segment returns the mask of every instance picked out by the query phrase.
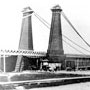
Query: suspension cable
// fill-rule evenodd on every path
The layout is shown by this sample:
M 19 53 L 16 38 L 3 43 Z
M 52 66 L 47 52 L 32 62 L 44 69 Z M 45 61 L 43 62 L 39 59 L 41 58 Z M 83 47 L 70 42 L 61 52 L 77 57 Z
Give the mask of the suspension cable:
M 36 15 L 43 21 L 48 25 L 50 26 L 50 24 L 48 22 L 35 12 L 33 13 Z
M 85 54 L 76 48 L 74 47 L 69 43 L 64 40 L 63 39 L 64 42 L 74 49 L 80 53 L 85 55 Z
M 43 21 L 43 20 L 34 13 L 34 14 L 45 26 L 50 29 L 50 27 L 44 22 Z
M 34 14 L 45 26 L 49 29 L 51 28 L 46 25 L 47 23 L 50 27 L 50 24 L 40 16 L 34 12 Z M 84 48 L 77 44 L 66 36 L 62 34 L 63 38 L 64 37 L 77 46 L 86 51 L 90 53 L 90 51 Z
M 75 45 L 84 50 L 90 53 L 90 51 L 84 48 L 73 41 L 66 36 L 64 35 L 62 36 L 71 42 Z
M 62 15 L 69 24 L 73 29 L 79 36 L 86 44 L 86 45 L 90 47 L 90 44 L 86 42 L 86 41 L 79 33 L 75 28 L 67 17 L 64 13 L 64 12 L 61 13 Z

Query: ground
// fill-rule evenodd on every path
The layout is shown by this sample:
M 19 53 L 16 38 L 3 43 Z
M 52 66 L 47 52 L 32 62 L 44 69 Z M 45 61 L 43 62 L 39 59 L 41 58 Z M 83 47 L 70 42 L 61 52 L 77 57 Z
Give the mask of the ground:
M 55 86 L 57 87 L 53 86 L 55 87 L 51 87 L 37 88 L 29 89 L 25 89 L 21 87 L 18 87 L 17 90 L 90 90 L 90 82 L 85 82 L 87 83 L 83 83 L 73 84 L 60 86 Z

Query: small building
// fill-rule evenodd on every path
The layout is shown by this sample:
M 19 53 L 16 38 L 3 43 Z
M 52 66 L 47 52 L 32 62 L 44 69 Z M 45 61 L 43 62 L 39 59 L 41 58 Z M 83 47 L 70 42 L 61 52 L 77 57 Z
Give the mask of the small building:
M 66 54 L 65 65 L 65 69 L 70 68 L 73 70 L 90 70 L 90 55 L 86 55 L 76 54 Z
M 41 69 L 44 62 L 47 62 L 45 61 L 46 57 L 46 53 L 42 52 L 36 52 L 32 50 L 31 51 L 29 50 L 30 51 L 24 50 L 26 51 L 22 50 L 21 51 L 19 50 L 14 51 L 16 50 L 1 50 L 0 53 L 0 71 L 3 72 L 14 72 L 12 71 L 17 72 L 16 69 L 18 69 L 18 72 L 26 70 L 40 70 Z M 20 61 L 16 58 L 21 57 L 21 61 Z

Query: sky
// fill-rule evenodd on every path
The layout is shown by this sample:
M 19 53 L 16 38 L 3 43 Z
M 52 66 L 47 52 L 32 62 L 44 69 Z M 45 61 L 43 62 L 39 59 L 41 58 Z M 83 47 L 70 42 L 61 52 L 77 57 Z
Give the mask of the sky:
M 60 5 L 63 11 L 75 27 L 77 30 L 90 45 L 90 0 L 3 0 L 1 1 L 0 2 L 0 49 L 4 49 L 17 50 L 18 48 L 20 37 L 22 21 L 23 15 L 22 17 L 22 12 L 23 8 L 30 6 L 32 9 L 34 11 L 47 21 L 49 23 L 51 23 L 51 18 L 52 14 L 51 9 L 52 7 L 58 4 Z M 33 14 L 32 16 L 32 20 L 33 38 L 34 50 L 37 51 L 47 51 L 48 45 L 49 35 L 50 29 L 49 29 L 42 24 Z M 73 30 L 62 16 L 61 15 L 62 23 L 62 32 L 63 34 L 71 39 L 77 43 L 81 46 L 83 46 L 85 49 L 90 50 L 90 46 L 89 48 L 78 36 Z M 64 42 L 63 41 L 63 46 L 65 54 L 66 53 L 71 53 L 78 54 L 79 52 L 75 50 L 71 47 L 69 46 Z M 75 48 L 79 49 L 80 50 L 84 53 L 87 54 L 89 54 L 90 52 L 87 52 L 75 46 Z M 71 44 L 71 42 L 70 42 L 64 38 L 65 40 L 66 41 Z M 72 45 L 74 46 L 73 43 Z

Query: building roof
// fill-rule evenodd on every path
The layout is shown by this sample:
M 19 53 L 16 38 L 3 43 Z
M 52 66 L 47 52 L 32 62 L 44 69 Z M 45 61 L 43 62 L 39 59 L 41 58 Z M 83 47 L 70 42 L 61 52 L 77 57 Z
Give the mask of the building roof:
M 76 58 L 90 58 L 90 55 L 77 54 L 66 54 L 67 59 L 68 57 L 71 58 L 69 57 Z

